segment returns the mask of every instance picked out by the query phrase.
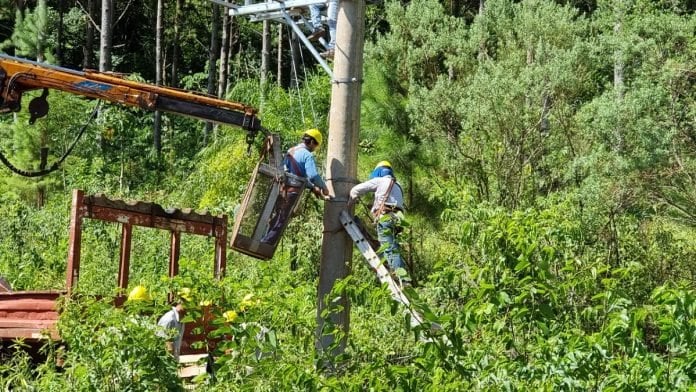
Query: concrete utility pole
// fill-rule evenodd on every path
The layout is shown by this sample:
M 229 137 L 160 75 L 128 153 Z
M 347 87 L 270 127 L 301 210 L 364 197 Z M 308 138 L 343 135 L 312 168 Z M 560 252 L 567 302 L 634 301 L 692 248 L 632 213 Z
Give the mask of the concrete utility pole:
M 335 336 L 321 315 L 324 309 L 332 303 L 330 297 L 326 303 L 325 298 L 331 291 L 336 280 L 344 278 L 350 273 L 353 247 L 351 239 L 343 229 L 339 219 L 339 213 L 345 208 L 350 189 L 354 185 L 357 172 L 357 148 L 359 140 L 360 116 L 364 37 L 364 11 L 365 5 L 363 0 L 341 0 L 338 4 L 337 31 L 333 73 L 331 106 L 330 111 L 326 170 L 327 184 L 335 197 L 334 201 L 325 203 L 324 216 L 324 225 L 318 294 L 317 321 L 317 351 L 332 356 L 344 352 L 346 342 L 344 338 L 335 346 Z M 340 300 L 341 311 L 331 315 L 329 323 L 340 327 L 347 336 L 349 328 L 350 303 L 345 296 Z M 330 354 L 324 351 L 331 349 Z

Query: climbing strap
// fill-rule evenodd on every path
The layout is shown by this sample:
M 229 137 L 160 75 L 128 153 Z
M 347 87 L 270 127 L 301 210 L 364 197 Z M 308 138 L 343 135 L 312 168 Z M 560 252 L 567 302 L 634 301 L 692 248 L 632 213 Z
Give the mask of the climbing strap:
M 382 200 L 378 209 L 375 211 L 374 216 L 374 223 L 376 224 L 379 219 L 379 217 L 383 214 L 385 210 L 385 206 L 386 202 L 390 195 L 394 184 L 397 181 L 393 178 L 392 177 L 388 188 L 383 199 Z

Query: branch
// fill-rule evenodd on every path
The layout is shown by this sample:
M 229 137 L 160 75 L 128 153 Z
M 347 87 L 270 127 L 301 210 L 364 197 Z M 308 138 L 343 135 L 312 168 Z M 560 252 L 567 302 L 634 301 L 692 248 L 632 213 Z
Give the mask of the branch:
M 133 0 L 129 0 L 128 4 L 125 7 L 122 13 L 121 14 L 113 24 L 113 26 L 116 26 L 124 16 L 126 12 L 130 6 L 132 4 Z
M 91 14 L 87 11 L 81 3 L 80 0 L 76 0 L 77 5 L 78 5 L 81 10 L 87 17 L 94 28 L 100 33 L 101 33 L 101 26 L 94 21 Z

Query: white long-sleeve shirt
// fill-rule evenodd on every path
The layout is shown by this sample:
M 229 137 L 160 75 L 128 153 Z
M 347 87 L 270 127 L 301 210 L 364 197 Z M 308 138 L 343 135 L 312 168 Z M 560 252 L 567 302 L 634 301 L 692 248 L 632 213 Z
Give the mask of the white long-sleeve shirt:
M 174 341 L 173 340 L 174 357 L 178 360 L 184 332 L 184 324 L 180 320 L 180 316 L 175 306 L 171 310 L 166 313 L 159 319 L 157 325 L 165 329 L 173 329 L 177 331 L 177 335 Z M 166 333 L 162 336 L 165 337 Z
M 350 191 L 350 198 L 355 199 L 366 193 L 374 192 L 374 200 L 371 210 L 373 214 L 379 209 L 382 204 L 382 201 L 385 200 L 384 205 L 401 209 L 403 210 L 403 193 L 400 185 L 396 181 L 387 196 L 386 194 L 393 179 L 390 175 L 383 177 L 377 177 L 354 186 Z

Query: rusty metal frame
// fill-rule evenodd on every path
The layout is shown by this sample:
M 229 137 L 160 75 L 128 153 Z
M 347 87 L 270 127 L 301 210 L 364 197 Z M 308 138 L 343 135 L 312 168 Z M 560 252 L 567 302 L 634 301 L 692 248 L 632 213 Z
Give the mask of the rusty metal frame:
M 181 233 L 215 237 L 215 248 L 214 275 L 218 279 L 224 276 L 226 265 L 227 215 L 214 216 L 206 213 L 200 214 L 188 209 L 165 209 L 156 204 L 147 202 L 127 202 L 120 200 L 112 200 L 101 194 L 89 196 L 81 190 L 73 190 L 66 278 L 66 287 L 69 296 L 78 283 L 80 267 L 82 219 L 87 218 L 122 224 L 119 270 L 117 283 L 122 294 L 127 287 L 130 263 L 132 226 L 137 226 L 167 230 L 171 233 L 170 243 L 169 272 L 171 278 L 179 273 L 179 263 L 181 240 Z

